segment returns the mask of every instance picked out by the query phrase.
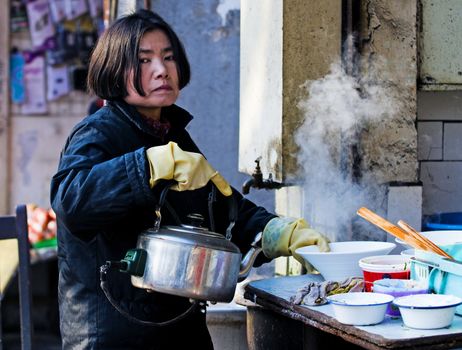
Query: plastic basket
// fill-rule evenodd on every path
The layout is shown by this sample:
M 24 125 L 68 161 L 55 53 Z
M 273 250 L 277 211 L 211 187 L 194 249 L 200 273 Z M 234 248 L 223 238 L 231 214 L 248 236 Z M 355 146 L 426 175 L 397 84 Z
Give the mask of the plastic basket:
M 419 281 L 423 281 L 428 288 L 430 292 L 438 294 L 447 294 L 462 297 L 462 288 L 459 287 L 462 285 L 462 264 L 458 262 L 452 262 L 434 254 L 426 252 L 419 252 L 424 259 L 423 261 L 413 258 L 411 258 L 411 279 Z M 459 305 L 456 309 L 456 314 L 461 315 L 462 317 L 462 305 Z
M 420 261 L 411 259 L 410 275 L 410 279 L 418 281 L 422 281 L 428 284 L 429 275 L 432 268 L 431 266 Z

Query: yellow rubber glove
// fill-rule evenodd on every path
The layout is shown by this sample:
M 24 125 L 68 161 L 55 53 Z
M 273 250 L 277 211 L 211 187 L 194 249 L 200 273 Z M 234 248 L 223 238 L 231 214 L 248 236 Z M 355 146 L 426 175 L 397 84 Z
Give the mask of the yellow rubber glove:
M 223 195 L 228 196 L 232 194 L 231 188 L 227 181 L 215 170 L 211 166 L 207 161 L 202 154 L 183 151 L 175 142 L 169 142 L 168 144 L 149 148 L 146 152 L 150 167 L 150 187 L 153 188 L 160 179 L 169 180 L 174 179 L 178 184 L 170 188 L 177 191 L 194 190 L 203 187 L 211 180 Z
M 263 253 L 269 258 L 275 258 L 281 256 L 292 256 L 303 265 L 305 265 L 305 261 L 302 257 L 295 253 L 296 249 L 304 246 L 317 245 L 320 251 L 329 251 L 330 249 L 328 244 L 330 241 L 326 236 L 309 227 L 308 223 L 304 219 L 282 218 L 277 217 L 269 221 L 263 230 L 262 243 Z

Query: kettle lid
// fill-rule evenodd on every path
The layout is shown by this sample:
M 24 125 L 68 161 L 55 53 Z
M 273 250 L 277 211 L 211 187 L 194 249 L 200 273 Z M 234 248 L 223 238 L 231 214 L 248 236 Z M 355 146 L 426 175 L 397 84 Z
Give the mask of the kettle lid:
M 191 214 L 187 216 L 190 220 L 190 225 L 184 224 L 176 226 L 173 225 L 161 226 L 159 230 L 149 229 L 142 234 L 149 235 L 153 238 L 161 239 L 169 241 L 173 241 L 186 244 L 203 246 L 208 248 L 231 252 L 240 253 L 239 248 L 233 243 L 229 241 L 221 234 L 209 230 L 205 227 L 200 226 L 204 219 L 200 214 Z

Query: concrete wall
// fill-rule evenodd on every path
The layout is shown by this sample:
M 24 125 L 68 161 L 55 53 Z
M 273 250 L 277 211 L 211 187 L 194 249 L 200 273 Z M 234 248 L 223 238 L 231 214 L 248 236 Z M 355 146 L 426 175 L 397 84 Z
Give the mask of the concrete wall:
M 378 78 L 383 81 L 382 87 L 386 89 L 397 105 L 390 107 L 391 118 L 384 118 L 383 122 L 372 127 L 363 134 L 362 144 L 364 148 L 363 170 L 375 173 L 380 182 L 384 183 L 393 181 L 410 182 L 416 182 L 418 178 L 417 145 L 417 131 L 415 126 L 417 107 L 416 97 L 417 85 L 417 46 L 416 41 L 417 5 L 416 0 L 405 1 L 397 0 L 375 0 L 362 3 L 362 29 L 361 36 L 362 70 L 366 72 L 372 67 L 371 63 L 379 64 L 379 73 Z
M 240 168 L 249 171 L 247 164 L 258 156 L 263 156 L 262 168 L 273 172 L 278 180 L 290 180 L 295 173 L 299 184 L 303 182 L 300 207 L 295 209 L 294 196 L 285 189 L 278 191 L 277 206 L 278 214 L 303 216 L 316 228 L 328 234 L 332 240 L 383 239 L 383 232 L 373 233 L 349 228 L 359 206 L 366 206 L 386 212 L 387 189 L 390 182 L 416 183 L 418 179 L 416 112 L 416 17 L 417 1 L 387 1 L 377 0 L 361 2 L 358 39 L 361 58 L 357 63 L 358 76 L 353 77 L 337 66 L 341 59 L 343 19 L 341 1 L 276 1 L 246 2 L 242 7 L 242 18 L 241 73 L 241 91 L 244 95 L 241 101 Z M 354 147 L 360 163 L 347 154 Z M 403 189 L 401 201 L 410 198 Z M 256 134 L 260 142 L 255 146 L 252 142 Z M 358 168 L 360 173 L 354 180 L 352 174 Z M 255 46 L 250 45 L 257 38 Z M 301 87 L 305 83 L 306 91 Z
M 298 148 L 294 140 L 294 133 L 303 121 L 303 113 L 298 107 L 298 103 L 306 94 L 301 86 L 307 81 L 321 78 L 328 73 L 331 64 L 340 59 L 341 41 L 341 2 L 334 0 L 323 1 L 273 0 L 243 1 L 241 12 L 241 27 L 243 32 L 241 38 L 241 66 L 240 149 L 239 168 L 246 172 L 252 172 L 253 162 L 257 157 L 262 157 L 261 166 L 264 173 L 271 172 L 278 181 L 290 179 L 297 173 L 299 167 L 297 156 Z
M 239 142 L 239 169 L 244 172 L 252 173 L 255 159 L 261 158 L 260 165 L 264 173 L 270 172 L 280 182 L 283 172 L 283 160 L 284 156 L 282 139 L 283 119 L 283 68 L 284 64 L 283 35 L 284 21 L 283 0 L 267 1 L 269 0 L 243 2 L 241 10 L 241 28 L 242 32 L 240 50 L 241 59 L 240 64 L 240 106 L 239 115 L 240 119 Z
M 49 187 L 51 178 L 57 169 L 59 154 L 72 127 L 85 116 L 88 100 L 88 96 L 77 93 L 58 102 L 57 108 L 65 113 L 58 113 L 45 116 L 28 116 L 14 115 L 11 123 L 12 133 L 12 161 L 10 165 L 12 173 L 10 201 L 12 209 L 17 203 L 36 203 L 44 207 L 49 207 Z

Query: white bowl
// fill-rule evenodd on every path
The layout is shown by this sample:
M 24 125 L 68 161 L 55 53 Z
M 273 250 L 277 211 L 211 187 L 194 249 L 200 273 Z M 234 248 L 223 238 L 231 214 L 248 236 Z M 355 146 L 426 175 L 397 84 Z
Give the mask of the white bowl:
M 415 256 L 415 249 L 413 248 L 409 248 L 411 249 L 406 249 L 400 252 L 400 255 L 402 255 L 410 257 Z
M 356 292 L 327 296 L 327 299 L 332 305 L 336 319 L 342 323 L 352 325 L 371 325 L 379 323 L 383 321 L 387 307 L 393 300 L 393 296 L 380 293 Z
M 362 271 L 358 264 L 359 260 L 364 257 L 376 255 L 385 255 L 391 252 L 396 246 L 396 244 L 389 242 L 365 241 L 349 241 L 347 242 L 335 242 L 329 243 L 331 252 L 320 252 L 316 245 L 302 247 L 296 250 L 295 253 L 301 256 L 318 271 L 321 273 L 325 280 L 342 281 L 350 277 L 363 277 Z
M 422 231 L 421 234 L 432 241 L 434 243 L 439 246 L 452 245 L 458 243 L 462 243 L 462 230 L 447 230 L 445 231 Z M 403 241 L 395 237 L 396 242 L 408 248 L 409 245 Z
M 456 308 L 458 305 L 462 304 L 462 299 L 453 295 L 431 294 L 419 294 L 396 298 L 393 302 L 394 305 L 398 306 L 405 326 L 418 329 L 436 329 L 450 326 L 453 320 Z

